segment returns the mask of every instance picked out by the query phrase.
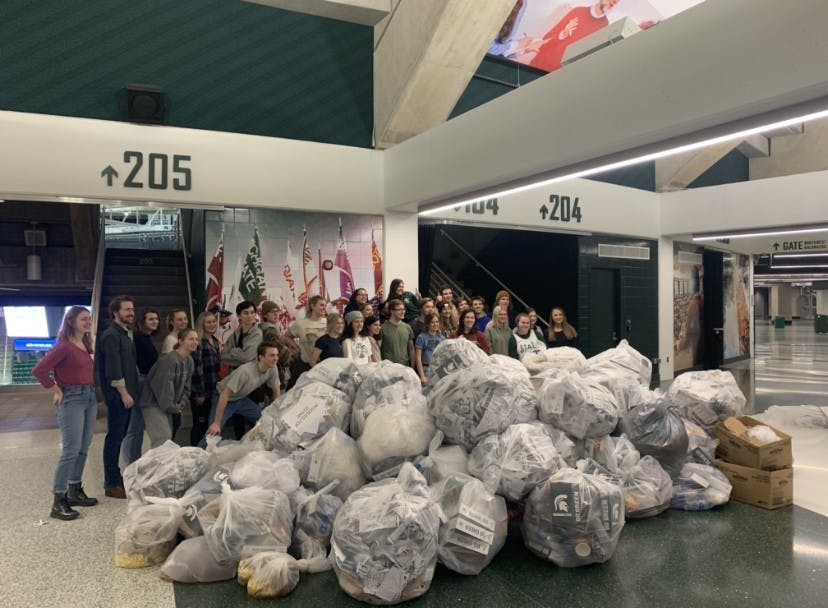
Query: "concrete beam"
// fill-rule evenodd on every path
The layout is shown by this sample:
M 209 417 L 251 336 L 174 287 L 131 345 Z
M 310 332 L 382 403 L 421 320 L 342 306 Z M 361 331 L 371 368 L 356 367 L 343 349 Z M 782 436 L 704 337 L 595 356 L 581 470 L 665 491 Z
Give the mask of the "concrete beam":
M 479 65 L 496 34 L 514 5 L 514 0 L 490 0 L 484 3 L 477 0 L 418 0 L 398 3 L 377 40 L 374 57 L 374 119 L 376 148 L 387 148 L 445 122 Z
M 375 25 L 388 15 L 391 9 L 391 0 L 244 0 L 244 1 L 286 10 L 354 23 L 371 26 Z

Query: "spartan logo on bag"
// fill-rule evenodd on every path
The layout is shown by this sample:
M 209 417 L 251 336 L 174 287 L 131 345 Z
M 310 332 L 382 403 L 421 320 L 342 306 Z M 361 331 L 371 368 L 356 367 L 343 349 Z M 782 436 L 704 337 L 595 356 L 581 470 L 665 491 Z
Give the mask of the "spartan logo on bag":
M 576 521 L 580 521 L 581 513 L 580 490 L 577 485 L 566 483 L 552 483 L 550 487 L 553 498 L 553 511 L 552 516 L 556 518 L 567 518 Z

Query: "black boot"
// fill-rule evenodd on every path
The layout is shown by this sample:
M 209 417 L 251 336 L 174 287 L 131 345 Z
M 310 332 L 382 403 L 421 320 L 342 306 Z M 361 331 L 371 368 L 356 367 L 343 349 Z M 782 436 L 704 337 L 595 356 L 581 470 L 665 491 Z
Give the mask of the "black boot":
M 76 519 L 79 515 L 79 513 L 71 508 L 67 499 L 66 493 L 54 493 L 54 499 L 53 506 L 51 510 L 50 517 L 67 521 Z
M 70 506 L 74 506 L 89 507 L 98 504 L 98 500 L 95 498 L 89 497 L 85 494 L 81 482 L 69 483 L 68 486 L 67 499 Z

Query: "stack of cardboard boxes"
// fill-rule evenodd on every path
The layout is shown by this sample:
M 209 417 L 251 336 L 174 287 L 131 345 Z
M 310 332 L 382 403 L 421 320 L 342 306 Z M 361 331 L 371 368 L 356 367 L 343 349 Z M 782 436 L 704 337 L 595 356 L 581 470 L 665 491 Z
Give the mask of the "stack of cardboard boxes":
M 793 478 L 791 436 L 772 428 L 780 440 L 762 444 L 748 435 L 748 428 L 763 424 L 747 415 L 739 418 L 732 417 L 719 424 L 714 431 L 720 443 L 717 448 L 715 465 L 726 475 L 732 485 L 731 499 L 769 509 L 775 509 L 791 505 L 793 501 Z

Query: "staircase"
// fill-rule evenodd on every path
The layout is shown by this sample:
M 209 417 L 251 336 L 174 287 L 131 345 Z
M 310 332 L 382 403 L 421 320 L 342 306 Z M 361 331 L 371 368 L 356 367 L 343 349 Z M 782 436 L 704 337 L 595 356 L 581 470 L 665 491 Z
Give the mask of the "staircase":
M 153 251 L 145 249 L 132 249 L 114 248 L 106 251 L 103 271 L 99 321 L 99 331 L 103 330 L 108 324 L 111 317 L 108 306 L 113 297 L 124 294 L 130 295 L 135 299 L 136 323 L 138 323 L 144 309 L 151 308 L 158 311 L 160 319 L 159 334 L 166 335 L 166 316 L 171 310 L 178 309 L 190 310 L 185 261 L 183 251 Z M 195 319 L 190 319 L 191 326 Z

